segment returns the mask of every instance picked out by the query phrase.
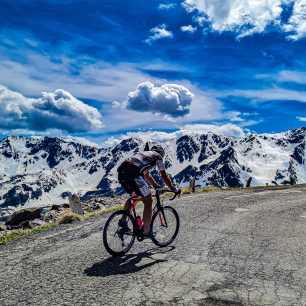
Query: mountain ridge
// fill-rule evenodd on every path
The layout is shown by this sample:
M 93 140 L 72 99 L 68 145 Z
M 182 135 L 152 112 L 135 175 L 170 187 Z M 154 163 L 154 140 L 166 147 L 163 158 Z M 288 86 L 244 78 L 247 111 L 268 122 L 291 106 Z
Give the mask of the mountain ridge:
M 80 143 L 76 141 L 50 137 L 37 137 L 9 136 L 0 141 L 0 212 L 4 213 L 18 208 L 30 206 L 45 206 L 65 202 L 69 193 L 76 193 L 84 197 L 99 195 L 121 194 L 122 190 L 118 184 L 116 175 L 119 164 L 125 159 L 143 148 L 144 140 L 137 138 L 126 138 L 113 147 L 104 148 Z M 251 175 L 253 185 L 278 184 L 284 184 L 292 181 L 298 183 L 306 183 L 305 158 L 305 145 L 306 127 L 275 134 L 250 134 L 237 138 L 210 133 L 204 134 L 186 134 L 163 144 L 166 149 L 165 163 L 167 170 L 177 184 L 182 186 L 187 185 L 191 177 L 197 177 L 197 184 L 204 186 L 211 185 L 229 187 L 242 187 Z

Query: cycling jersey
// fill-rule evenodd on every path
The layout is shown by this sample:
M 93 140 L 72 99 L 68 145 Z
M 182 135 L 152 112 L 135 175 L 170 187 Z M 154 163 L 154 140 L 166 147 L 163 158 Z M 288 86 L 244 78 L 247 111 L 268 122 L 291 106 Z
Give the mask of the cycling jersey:
M 149 185 L 143 177 L 143 174 L 151 168 L 157 166 L 160 172 L 166 169 L 165 168 L 161 155 L 154 151 L 146 151 L 135 154 L 134 156 L 127 159 L 119 166 L 118 171 L 118 178 L 119 182 L 125 191 L 130 194 L 134 192 L 143 198 L 151 194 Z
M 157 166 L 160 172 L 161 171 L 166 170 L 161 155 L 154 151 L 143 151 L 145 152 L 140 152 L 131 157 L 126 160 L 138 168 L 141 174 L 143 173 L 147 170 L 155 166 Z

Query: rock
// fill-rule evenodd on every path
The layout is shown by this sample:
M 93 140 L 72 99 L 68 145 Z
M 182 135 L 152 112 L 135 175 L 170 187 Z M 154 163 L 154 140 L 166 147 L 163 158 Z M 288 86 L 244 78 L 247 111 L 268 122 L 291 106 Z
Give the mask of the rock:
M 6 226 L 4 224 L 0 224 L 0 231 L 6 231 Z
M 51 207 L 51 210 L 60 211 L 61 210 L 61 206 L 57 204 L 53 204 Z
M 98 210 L 100 210 L 103 205 L 99 204 L 100 203 L 96 203 L 92 201 L 90 202 L 88 202 L 83 204 L 84 210 L 84 211 L 88 212 L 92 212 Z
M 42 225 L 46 224 L 46 222 L 40 219 L 35 219 L 31 222 L 35 225 L 33 226 L 42 226 Z
M 28 220 L 27 220 L 25 221 L 24 221 L 20 223 L 20 227 L 22 227 L 22 229 L 31 229 L 35 227 L 35 226 L 32 221 Z
M 61 212 L 57 211 L 52 210 L 54 211 L 49 210 L 51 211 L 46 212 L 43 219 L 46 222 L 53 221 L 57 220 L 60 214 L 60 213 Z
M 61 206 L 64 208 L 70 208 L 70 204 L 69 203 L 65 203 Z
M 84 215 L 84 211 L 82 207 L 80 200 L 77 195 L 74 194 L 69 197 L 69 202 L 71 209 L 72 212 L 79 215 Z
M 26 221 L 35 220 L 33 219 L 41 218 L 41 209 L 39 208 L 27 208 L 15 212 L 11 215 L 9 219 L 5 224 L 6 225 L 13 226 L 17 226 L 21 224 L 21 222 Z

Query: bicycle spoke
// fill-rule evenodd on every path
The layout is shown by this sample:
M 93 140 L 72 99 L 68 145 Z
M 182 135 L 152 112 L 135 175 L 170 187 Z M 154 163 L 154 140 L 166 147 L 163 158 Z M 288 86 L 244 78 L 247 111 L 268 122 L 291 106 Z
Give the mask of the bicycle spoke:
M 178 232 L 179 226 L 179 218 L 177 213 L 173 208 L 169 207 L 166 206 L 160 210 L 155 213 L 152 220 L 152 229 L 156 234 L 155 238 L 152 238 L 152 241 L 156 244 L 160 246 L 165 246 L 170 244 L 175 238 Z
M 103 240 L 105 247 L 110 254 L 115 255 L 122 255 L 126 253 L 130 249 L 134 242 L 135 238 L 133 224 L 131 217 L 124 211 L 120 211 L 113 213 L 107 222 L 104 229 L 103 236 Z M 119 225 L 122 219 L 127 221 L 125 226 Z

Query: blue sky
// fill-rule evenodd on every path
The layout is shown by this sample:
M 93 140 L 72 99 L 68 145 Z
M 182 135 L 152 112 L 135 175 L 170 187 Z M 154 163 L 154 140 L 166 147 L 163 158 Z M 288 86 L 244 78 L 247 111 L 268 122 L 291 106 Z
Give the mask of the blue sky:
M 302 126 L 306 120 L 306 20 L 306 0 L 260 0 L 256 1 L 244 0 L 126 1 L 19 1 L 4 1 L 0 5 L 0 107 L 0 129 L 2 135 L 15 134 L 32 134 L 86 137 L 101 142 L 106 138 L 146 131 L 173 132 L 191 130 L 224 132 L 236 136 L 249 131 L 260 133 L 278 132 Z

